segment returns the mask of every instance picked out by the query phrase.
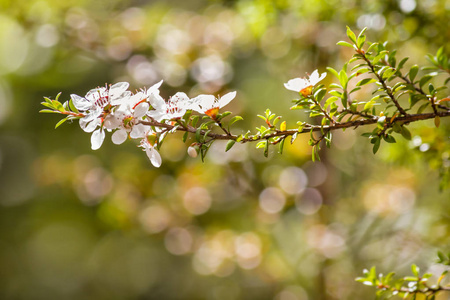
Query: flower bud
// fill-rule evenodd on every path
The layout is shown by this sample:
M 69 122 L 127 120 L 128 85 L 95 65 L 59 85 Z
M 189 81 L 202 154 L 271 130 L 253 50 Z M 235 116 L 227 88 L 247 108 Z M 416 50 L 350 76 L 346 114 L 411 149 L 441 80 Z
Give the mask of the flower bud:
M 199 147 L 196 145 L 194 144 L 190 146 L 187 150 L 187 152 L 189 156 L 194 158 L 198 156 Z

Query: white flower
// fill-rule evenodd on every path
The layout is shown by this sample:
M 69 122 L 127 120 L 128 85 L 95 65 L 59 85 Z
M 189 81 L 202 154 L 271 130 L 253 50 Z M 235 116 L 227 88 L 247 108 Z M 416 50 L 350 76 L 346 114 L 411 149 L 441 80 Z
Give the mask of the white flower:
M 146 136 L 141 140 L 141 144 L 140 145 L 146 153 L 153 166 L 157 167 L 157 168 L 161 166 L 162 160 L 160 155 L 156 149 L 155 150 L 154 146 L 156 142 L 156 134 L 155 134 L 151 132 L 147 132 Z
M 173 96 L 166 102 L 158 95 L 151 98 L 151 103 L 154 110 L 149 111 L 148 115 L 159 122 L 163 120 L 170 120 L 180 118 L 185 114 L 187 109 L 189 106 L 189 98 L 186 94 L 182 92 L 178 92 Z
M 151 127 L 138 123 L 147 112 L 149 108 L 149 104 L 146 101 L 146 94 L 139 92 L 129 98 L 123 103 L 111 114 L 105 119 L 105 127 L 108 129 L 118 129 L 113 133 L 112 138 L 113 143 L 118 144 L 123 144 L 129 135 L 132 139 L 143 138 L 150 129 Z
M 105 117 L 111 113 L 112 107 L 113 105 L 117 105 L 127 100 L 130 96 L 132 92 L 126 91 L 129 85 L 127 82 L 119 82 L 109 88 L 101 87 L 90 90 L 85 97 L 81 97 L 75 94 L 71 94 L 71 98 L 74 105 L 79 111 L 86 115 L 80 119 L 80 127 L 86 132 L 93 132 L 91 139 L 91 148 L 95 150 L 101 147 L 105 136 L 102 125 Z M 100 129 L 95 129 L 100 125 Z
M 315 85 L 326 77 L 326 73 L 322 73 L 319 78 L 319 75 L 318 70 L 315 70 L 309 77 L 308 79 L 304 78 L 297 78 L 289 80 L 288 82 L 284 84 L 285 88 L 289 90 L 295 91 L 300 93 L 305 97 L 311 95 L 313 86 L 315 86 Z
M 236 91 L 225 94 L 223 97 L 216 98 L 216 97 L 212 95 L 200 95 L 192 99 L 192 104 L 187 108 L 189 108 L 203 114 L 207 115 L 213 119 L 215 119 L 218 113 L 220 108 L 224 107 L 234 99 L 236 95 Z

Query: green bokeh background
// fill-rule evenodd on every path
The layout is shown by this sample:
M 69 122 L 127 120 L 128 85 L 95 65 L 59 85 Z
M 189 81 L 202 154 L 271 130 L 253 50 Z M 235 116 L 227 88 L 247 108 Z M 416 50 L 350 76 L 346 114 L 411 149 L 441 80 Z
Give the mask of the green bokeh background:
M 307 136 L 301 136 L 280 155 L 273 149 L 267 159 L 252 145 L 236 145 L 231 151 L 224 153 L 225 144 L 215 143 L 204 163 L 187 156 L 186 150 L 191 140 L 183 144 L 178 133 L 166 140 L 161 150 L 163 165 L 160 169 L 153 168 L 145 155 L 131 140 L 120 146 L 113 145 L 108 135 L 100 151 L 90 150 L 90 136 L 81 130 L 76 122 L 53 129 L 58 119 L 56 115 L 38 114 L 43 96 L 54 97 L 62 91 L 61 99 L 68 99 L 71 92 L 83 96 L 90 88 L 120 81 L 129 81 L 132 91 L 165 79 L 160 93 L 166 98 L 181 90 L 192 97 L 202 93 L 222 94 L 236 89 L 239 96 L 226 108 L 245 117 L 234 129 L 237 134 L 261 125 L 256 115 L 269 108 L 293 126 L 297 120 L 307 121 L 306 114 L 288 110 L 294 95 L 282 86 L 288 80 L 329 66 L 339 69 L 352 55 L 350 48 L 336 46 L 336 42 L 345 39 L 345 25 L 357 31 L 365 27 L 370 41 L 389 41 L 401 56 L 410 56 L 409 64 L 426 64 L 425 55 L 445 45 L 448 54 L 450 35 L 449 29 L 450 3 L 444 0 L 370 1 L 366 0 L 304 1 L 285 0 L 233 1 L 117 1 L 0 0 L 0 299 L 265 299 L 288 300 L 327 299 L 373 299 L 373 290 L 353 281 L 363 270 L 375 264 L 383 274 L 395 269 L 399 275 L 406 274 L 411 262 L 437 274 L 441 269 L 432 263 L 437 249 L 447 251 L 450 239 L 450 195 L 448 190 L 440 191 L 439 162 L 449 162 L 449 120 L 442 120 L 439 130 L 429 121 L 411 126 L 413 141 L 407 141 L 398 136 L 396 145 L 383 145 L 375 157 L 359 129 L 335 133 L 333 147 L 321 152 L 322 162 L 311 163 Z M 324 81 L 328 84 L 333 80 L 330 73 Z

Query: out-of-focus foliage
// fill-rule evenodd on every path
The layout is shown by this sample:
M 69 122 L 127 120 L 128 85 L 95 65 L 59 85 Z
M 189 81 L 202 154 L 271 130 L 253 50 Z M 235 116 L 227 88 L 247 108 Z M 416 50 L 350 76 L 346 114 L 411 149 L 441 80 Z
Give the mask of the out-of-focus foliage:
M 293 146 L 287 145 L 282 156 L 271 152 L 267 160 L 253 149 L 238 145 L 223 154 L 224 145 L 214 144 L 205 162 L 188 157 L 180 138 L 165 140 L 162 169 L 153 168 L 142 153 L 137 153 L 132 142 L 118 148 L 108 141 L 99 153 L 89 150 L 89 137 L 73 126 L 63 125 L 53 131 L 55 120 L 48 116 L 36 114 L 43 96 L 53 96 L 62 91 L 62 99 L 108 82 L 127 81 L 136 89 L 163 79 L 169 86 L 166 97 L 176 90 L 186 91 L 191 97 L 200 93 L 221 93 L 228 89 L 238 89 L 240 97 L 233 101 L 231 110 L 244 116 L 253 116 L 268 108 L 290 120 L 299 119 L 298 112 L 289 110 L 291 95 L 281 86 L 286 80 L 326 66 L 339 68 L 351 55 L 351 49 L 335 46 L 336 41 L 345 39 L 345 24 L 355 29 L 367 27 L 370 40 L 389 40 L 398 50 L 399 55 L 411 57 L 408 66 L 426 63 L 425 53 L 435 53 L 441 45 L 449 53 L 448 18 L 450 7 L 446 0 L 354 1 L 90 1 L 2 1 L 0 6 L 0 298 L 5 299 L 337 299 L 364 299 L 373 297 L 373 291 L 353 281 L 366 268 L 376 264 L 380 272 L 396 270 L 400 276 L 408 274 L 411 263 L 417 263 L 426 272 L 439 276 L 442 267 L 429 264 L 438 248 L 447 253 L 450 240 L 449 191 L 438 192 L 439 175 L 432 165 L 434 161 L 448 160 L 449 121 L 442 119 L 438 130 L 431 121 L 412 126 L 412 140 L 382 146 L 375 157 L 359 131 L 348 130 L 335 135 L 332 149 L 323 151 L 321 163 L 311 163 L 308 137 L 299 136 Z M 257 118 L 245 118 L 241 128 L 256 127 Z

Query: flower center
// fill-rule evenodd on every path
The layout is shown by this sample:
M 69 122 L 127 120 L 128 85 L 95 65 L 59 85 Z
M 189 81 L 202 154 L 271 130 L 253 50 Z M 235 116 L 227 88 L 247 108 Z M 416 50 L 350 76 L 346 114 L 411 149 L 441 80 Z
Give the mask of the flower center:
M 104 108 L 108 103 L 109 105 L 109 94 L 106 92 L 100 92 L 99 90 L 98 94 L 98 98 L 95 100 L 94 105 L 96 105 L 97 107 Z
M 210 109 L 206 111 L 205 110 L 205 114 L 212 118 L 212 119 L 216 119 L 217 115 L 219 111 L 219 107 L 215 107 Z
M 131 129 L 135 124 L 135 120 L 133 116 L 132 115 L 129 115 L 125 116 L 122 120 L 123 125 L 125 129 Z
M 306 97 L 312 94 L 312 90 L 313 86 L 311 85 L 304 88 L 305 89 L 300 90 L 300 93 L 305 97 Z

